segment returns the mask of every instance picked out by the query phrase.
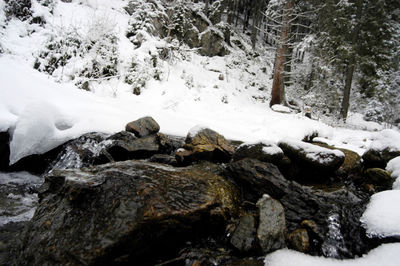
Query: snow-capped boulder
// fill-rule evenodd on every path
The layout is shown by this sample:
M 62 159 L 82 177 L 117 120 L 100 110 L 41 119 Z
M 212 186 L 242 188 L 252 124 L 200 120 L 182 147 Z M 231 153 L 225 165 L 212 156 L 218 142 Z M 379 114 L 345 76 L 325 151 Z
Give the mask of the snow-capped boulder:
M 400 155 L 400 133 L 394 130 L 387 129 L 377 133 L 374 140 L 370 145 L 368 149 L 362 156 L 364 162 L 365 168 L 380 168 L 384 169 L 389 161 L 394 158 Z
M 271 109 L 276 112 L 284 113 L 288 114 L 293 112 L 292 111 L 289 107 L 283 105 L 277 104 L 271 106 Z
M 268 162 L 276 164 L 280 162 L 283 158 L 284 154 L 281 148 L 279 148 L 276 144 L 268 142 L 260 142 L 258 143 L 244 143 L 237 147 L 233 156 L 233 160 L 236 161 L 246 158 L 251 158 L 259 160 L 263 162 Z
M 200 236 L 208 237 L 216 232 L 224 232 L 228 217 L 235 215 L 238 192 L 232 184 L 221 177 L 205 170 L 201 165 L 179 169 L 164 165 L 138 161 L 127 161 L 107 164 L 90 168 L 54 171 L 46 177 L 40 193 L 41 201 L 34 216 L 25 230 L 14 262 L 18 265 L 29 263 L 35 265 L 66 264 L 105 265 L 130 265 L 157 264 L 159 260 L 179 257 L 178 252 L 186 242 Z
M 259 209 L 260 220 L 259 225 L 257 231 L 257 237 L 260 244 L 262 250 L 265 254 L 273 251 L 279 249 L 286 247 L 285 240 L 286 242 L 286 232 L 287 232 L 284 208 L 280 202 L 272 198 L 268 195 L 264 194 L 262 198 L 256 203 Z
M 332 150 L 312 144 L 295 140 L 283 140 L 278 143 L 278 145 L 283 151 L 285 155 L 289 157 L 293 166 L 299 169 L 298 176 L 290 177 L 299 180 L 304 178 L 309 179 L 313 179 L 324 182 L 323 177 L 332 173 L 340 167 L 344 161 L 345 157 L 344 153 L 339 150 Z
M 130 122 L 126 125 L 125 130 L 132 133 L 137 137 L 142 137 L 147 136 L 151 134 L 158 133 L 160 129 L 159 125 L 152 117 L 148 116 L 147 117 L 143 117 L 137 120 Z

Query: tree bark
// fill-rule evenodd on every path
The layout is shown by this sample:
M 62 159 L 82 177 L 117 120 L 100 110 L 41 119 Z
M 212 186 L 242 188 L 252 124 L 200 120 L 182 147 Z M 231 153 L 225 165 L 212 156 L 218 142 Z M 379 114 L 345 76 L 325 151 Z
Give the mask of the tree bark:
M 274 69 L 273 86 L 272 85 L 270 106 L 277 104 L 281 104 L 284 99 L 284 70 L 288 49 L 288 43 L 290 28 L 290 20 L 293 9 L 294 4 L 292 0 L 288 0 L 286 3 L 284 12 L 287 13 L 283 15 L 282 21 L 281 34 L 276 53 L 276 57 Z
M 343 97 L 341 110 L 341 114 L 344 121 L 346 121 L 348 113 L 350 98 L 351 87 L 355 68 L 355 54 L 353 54 L 350 60 L 350 62 L 347 68 L 345 84 Z

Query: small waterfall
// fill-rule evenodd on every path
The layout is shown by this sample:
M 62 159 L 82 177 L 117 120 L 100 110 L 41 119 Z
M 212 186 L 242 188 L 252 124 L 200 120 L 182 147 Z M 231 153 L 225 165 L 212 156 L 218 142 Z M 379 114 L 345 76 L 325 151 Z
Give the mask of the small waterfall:
M 338 213 L 333 213 L 329 215 L 327 221 L 328 227 L 328 231 L 325 239 L 321 247 L 323 255 L 326 257 L 337 258 L 343 258 L 342 254 L 348 253 L 343 236 L 341 232 L 340 217 Z

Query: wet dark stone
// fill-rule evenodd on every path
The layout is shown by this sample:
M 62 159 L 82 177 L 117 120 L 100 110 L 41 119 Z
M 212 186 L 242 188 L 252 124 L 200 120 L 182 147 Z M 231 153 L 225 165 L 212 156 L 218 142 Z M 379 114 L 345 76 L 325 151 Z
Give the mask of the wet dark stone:
M 256 159 L 263 162 L 267 162 L 277 164 L 282 160 L 284 155 L 282 150 L 280 148 L 273 144 L 255 143 L 257 144 L 244 144 L 239 146 L 235 151 L 233 156 L 233 160 L 236 161 L 246 158 L 251 158 Z M 272 149 L 276 150 L 276 152 L 265 152 Z
M 10 136 L 8 132 L 0 132 L 0 171 L 4 171 L 8 170 L 9 166 L 9 162 L 10 148 L 9 149 Z
M 179 257 L 177 251 L 188 241 L 224 232 L 226 223 L 235 212 L 238 199 L 237 191 L 232 184 L 221 177 L 205 170 L 207 168 L 200 165 L 178 169 L 159 164 L 136 161 L 125 161 L 80 169 L 55 170 L 45 177 L 45 182 L 40 190 L 40 203 L 34 216 L 25 229 L 16 258 L 16 264 L 25 264 L 28 260 L 30 265 L 57 264 L 92 264 L 111 265 L 130 264 L 151 265 Z
M 177 160 L 176 162 L 175 156 L 170 155 L 166 154 L 156 154 L 151 157 L 150 157 L 149 161 L 152 162 L 164 164 L 175 166 L 177 165 Z
M 235 248 L 241 252 L 248 252 L 255 248 L 256 242 L 256 220 L 254 216 L 252 215 L 245 215 L 240 218 L 239 223 L 236 228 L 231 237 L 230 242 Z
M 263 194 L 267 194 L 281 202 L 285 209 L 285 214 L 288 231 L 292 231 L 298 228 L 303 220 L 314 220 L 320 231 L 321 236 L 326 237 L 328 233 L 328 219 L 332 213 L 338 213 L 341 230 L 347 248 L 346 252 L 339 254 L 339 257 L 345 258 L 354 256 L 364 254 L 371 248 L 369 240 L 365 237 L 365 231 L 360 224 L 359 219 L 365 209 L 369 196 L 362 192 L 356 191 L 351 188 L 340 184 L 336 185 L 304 186 L 284 178 L 275 165 L 269 163 L 265 163 L 252 159 L 245 159 L 231 163 L 227 168 L 226 176 L 229 178 L 241 188 L 243 199 L 255 203 Z M 322 255 L 321 246 L 321 242 L 316 245 L 317 247 L 314 255 Z
M 383 150 L 378 150 L 370 149 L 368 150 L 362 155 L 363 161 L 365 168 L 380 168 L 385 169 L 388 162 L 392 159 L 398 156 L 400 156 L 400 151 L 395 151 L 391 150 L 387 148 Z

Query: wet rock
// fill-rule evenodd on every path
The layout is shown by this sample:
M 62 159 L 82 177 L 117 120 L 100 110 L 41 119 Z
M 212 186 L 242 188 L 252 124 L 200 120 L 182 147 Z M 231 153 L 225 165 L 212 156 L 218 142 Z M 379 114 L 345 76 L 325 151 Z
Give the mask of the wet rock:
M 240 218 L 240 219 L 239 223 L 232 235 L 230 242 L 235 248 L 241 252 L 248 252 L 254 248 L 255 246 L 256 238 L 256 221 L 254 216 L 252 215 L 245 215 Z
M 287 140 L 279 142 L 278 145 L 283 151 L 285 155 L 289 157 L 294 168 L 296 168 L 300 171 L 289 177 L 290 178 L 300 182 L 306 182 L 310 181 L 323 183 L 329 180 L 328 178 L 334 176 L 334 172 L 341 166 L 345 158 L 344 154 L 338 150 L 332 150 L 308 143 L 304 142 Z
M 360 156 L 355 152 L 347 149 L 339 148 L 334 147 L 326 144 L 320 143 L 313 143 L 313 144 L 326 148 L 333 150 L 337 149 L 343 152 L 345 156 L 344 160 L 342 164 L 337 171 L 338 171 L 338 174 L 342 176 L 355 175 L 357 176 L 361 174 L 362 165 L 361 160 L 361 156 Z
M 388 148 L 381 150 L 377 150 L 371 149 L 367 150 L 362 156 L 363 161 L 365 168 L 380 168 L 385 169 L 388 162 L 392 159 L 398 156 L 400 156 L 400 151 L 392 150 Z
M 10 148 L 9 149 L 10 136 L 8 132 L 7 131 L 5 132 L 0 132 L 0 171 L 5 171 L 9 168 L 9 164 Z
M 307 253 L 309 249 L 310 245 L 309 237 L 306 229 L 297 229 L 293 231 L 288 235 L 288 237 L 289 247 L 295 250 L 303 253 Z
M 264 163 L 254 159 L 246 159 L 234 162 L 228 166 L 225 175 L 241 188 L 243 198 L 247 201 L 254 202 L 264 194 L 268 194 L 272 197 L 280 202 L 284 207 L 287 227 L 289 231 L 296 230 L 303 220 L 314 220 L 320 230 L 319 235 L 325 238 L 328 233 L 327 225 L 332 212 L 339 213 L 339 224 L 342 226 L 340 231 L 346 244 L 346 251 L 339 254 L 339 257 L 344 258 L 364 254 L 369 250 L 370 244 L 367 238 L 359 220 L 365 208 L 368 201 L 369 195 L 360 191 L 354 191 L 342 185 L 323 185 L 311 187 L 301 185 L 294 181 L 288 180 L 284 178 L 275 165 L 268 163 Z M 315 237 L 317 242 L 311 254 L 318 255 L 322 255 L 321 245 L 323 241 L 319 240 Z
M 150 157 L 149 161 L 152 162 L 158 163 L 165 164 L 173 166 L 175 166 L 177 165 L 177 161 L 175 157 L 175 156 L 170 155 L 166 154 L 156 154 L 151 157 Z
M 178 169 L 163 165 L 137 161 L 126 161 L 97 166 L 92 168 L 56 170 L 45 177 L 45 182 L 40 190 L 40 203 L 34 216 L 24 231 L 16 264 L 23 264 L 27 261 L 34 265 L 53 264 L 100 264 L 107 265 L 130 264 L 155 264 L 159 261 L 178 257 L 177 251 L 186 241 L 214 234 L 220 230 L 224 232 L 227 219 L 236 212 L 237 192 L 233 185 L 221 177 L 205 170 L 201 165 Z
M 185 142 L 184 149 L 178 150 L 176 156 L 178 163 L 185 165 L 189 164 L 195 161 L 202 160 L 217 162 L 228 162 L 231 158 L 234 152 L 234 148 L 223 136 L 216 132 L 207 128 L 205 128 L 190 132 L 189 133 L 186 138 Z
M 276 145 L 271 143 L 264 143 L 260 142 L 255 144 L 243 144 L 238 147 L 235 151 L 233 156 L 233 160 L 236 161 L 246 158 L 251 158 L 256 159 L 263 162 L 267 162 L 277 164 L 282 160 L 284 155 L 282 150 Z
M 286 225 L 284 209 L 280 202 L 276 200 L 265 194 L 264 194 L 262 198 L 256 203 L 259 208 L 259 212 L 260 218 L 259 225 L 257 231 L 257 237 L 260 244 L 261 248 L 264 253 L 268 253 L 286 246 L 285 242 L 286 238 Z
M 160 134 L 154 134 L 139 138 L 135 137 L 134 134 L 126 131 L 122 131 L 111 136 L 106 140 L 110 140 L 111 142 L 105 149 L 108 154 L 112 157 L 114 161 L 121 161 L 133 159 L 141 159 L 148 158 L 155 154 L 163 151 L 163 149 L 167 149 L 168 142 L 164 140 L 164 135 Z
M 151 117 L 147 116 L 134 121 L 128 123 L 126 126 L 125 130 L 132 133 L 137 137 L 143 137 L 147 136 L 151 134 L 154 134 L 159 132 L 160 128 L 159 124 Z
M 391 176 L 391 173 L 387 171 L 380 168 L 370 168 L 365 171 L 366 179 L 367 177 L 366 183 L 375 185 L 375 189 L 378 187 L 380 191 L 383 190 L 391 189 L 394 180 Z
M 52 169 L 61 169 L 78 168 L 85 167 L 107 163 L 113 160 L 108 154 L 104 152 L 104 148 L 112 142 L 106 140 L 108 135 L 94 132 L 85 134 L 76 139 L 70 141 L 62 145 L 61 151 L 56 158 L 51 164 L 47 171 L 49 171 Z

